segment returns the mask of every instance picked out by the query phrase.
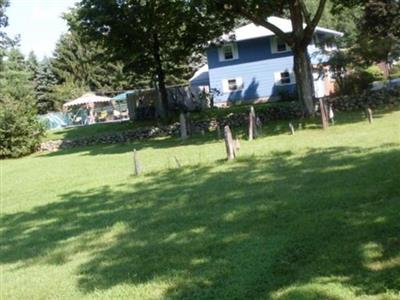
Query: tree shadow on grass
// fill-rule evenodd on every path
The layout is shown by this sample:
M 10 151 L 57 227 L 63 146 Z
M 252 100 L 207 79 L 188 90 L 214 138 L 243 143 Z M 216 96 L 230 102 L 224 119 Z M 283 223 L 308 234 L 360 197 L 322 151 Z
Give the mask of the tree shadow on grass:
M 400 162 L 400 149 L 393 144 L 380 149 L 348 148 L 331 148 L 324 150 L 312 150 L 305 156 L 300 158 L 289 152 L 275 153 L 272 157 L 258 158 L 242 158 L 222 166 L 210 165 L 183 168 L 157 174 L 149 174 L 124 185 L 83 191 L 75 191 L 62 195 L 60 201 L 36 208 L 31 211 L 1 216 L 2 245 L 0 252 L 0 262 L 30 264 L 63 264 L 79 252 L 87 252 L 88 258 L 77 270 L 79 288 L 86 293 L 109 289 L 119 284 L 135 285 L 156 281 L 170 282 L 163 296 L 174 299 L 250 299 L 265 298 L 288 299 L 344 299 L 328 289 L 307 285 L 313 282 L 326 281 L 320 284 L 340 284 L 357 290 L 357 294 L 377 295 L 390 291 L 398 292 L 400 285 L 400 195 L 398 178 Z
M 71 154 L 82 153 L 82 155 L 106 155 L 119 154 L 129 152 L 133 149 L 139 150 L 151 148 L 156 149 L 161 149 L 192 145 L 201 145 L 210 144 L 223 141 L 217 137 L 217 131 L 207 133 L 203 136 L 199 133 L 195 134 L 187 140 L 183 141 L 178 136 L 169 136 L 160 138 L 144 139 L 122 144 L 100 144 L 92 146 L 85 146 L 54 152 L 45 153 L 39 156 L 53 157 Z M 296 131 L 299 130 L 310 129 L 317 130 L 321 129 L 321 121 L 319 117 L 314 118 L 290 120 L 271 121 L 265 122 L 261 131 L 259 132 L 261 136 L 273 136 L 285 134 L 290 134 L 289 121 L 294 125 Z M 367 123 L 365 112 L 358 111 L 337 114 L 335 126 L 339 126 L 356 123 L 363 122 Z M 235 137 L 243 139 L 247 139 L 247 127 L 240 126 L 231 128 Z M 374 118 L 379 119 L 388 113 L 393 112 L 393 110 L 379 110 L 374 113 Z M 68 139 L 68 134 L 65 138 Z

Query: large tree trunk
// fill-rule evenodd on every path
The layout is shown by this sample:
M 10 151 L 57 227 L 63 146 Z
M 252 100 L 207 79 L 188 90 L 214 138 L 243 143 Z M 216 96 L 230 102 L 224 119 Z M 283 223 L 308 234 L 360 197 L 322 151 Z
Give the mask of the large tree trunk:
M 314 85 L 312 72 L 312 68 L 308 52 L 307 51 L 307 47 L 302 47 L 293 49 L 294 55 L 294 72 L 296 77 L 297 89 L 299 100 L 303 103 L 304 107 L 304 112 L 308 115 L 314 115 L 315 111 L 313 100 L 314 98 Z
M 303 104 L 304 112 L 308 115 L 314 115 L 314 109 L 313 101 L 314 97 L 314 86 L 311 63 L 307 48 L 308 45 L 312 39 L 313 31 L 305 30 L 303 26 L 306 17 L 303 11 L 301 1 L 296 0 L 290 2 L 289 8 L 291 21 L 293 30 L 292 34 L 294 42 L 292 46 L 292 49 L 294 57 L 294 72 L 296 77 L 297 87 L 297 91 L 299 99 Z
M 165 73 L 162 64 L 160 53 L 160 46 L 157 34 L 154 34 L 153 39 L 153 54 L 155 62 L 155 69 L 157 77 L 156 79 L 158 83 L 158 88 L 160 95 L 161 101 L 160 110 L 160 114 L 161 118 L 164 118 L 168 116 L 168 97 L 167 90 L 165 82 Z

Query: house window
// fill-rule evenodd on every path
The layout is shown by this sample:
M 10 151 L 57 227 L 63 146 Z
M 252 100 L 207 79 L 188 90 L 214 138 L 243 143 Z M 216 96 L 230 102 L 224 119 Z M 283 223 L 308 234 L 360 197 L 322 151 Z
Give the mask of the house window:
M 234 57 L 233 49 L 232 45 L 228 45 L 223 47 L 223 51 L 224 59 L 227 60 L 233 59 Z
M 228 80 L 228 88 L 230 91 L 234 91 L 238 89 L 237 80 L 235 79 L 232 79 Z
M 226 61 L 238 59 L 238 53 L 236 44 L 232 43 L 230 44 L 226 44 L 219 48 L 219 60 L 222 61 Z
M 280 39 L 276 37 L 273 37 L 270 39 L 271 53 L 275 54 L 276 53 L 281 53 L 288 52 L 290 51 L 290 47 L 283 41 Z
M 224 93 L 229 93 L 242 90 L 243 88 L 243 81 L 241 77 L 236 77 L 238 78 L 234 78 L 226 79 L 222 80 L 223 90 Z
M 294 84 L 295 82 L 295 78 L 294 73 L 287 70 L 283 71 L 274 73 L 275 80 L 275 84 L 278 85 L 287 85 Z
M 283 52 L 287 51 L 287 47 L 286 43 L 279 39 L 277 39 L 277 52 Z
M 283 71 L 285 72 L 281 72 L 280 75 L 281 79 L 280 80 L 281 84 L 290 84 L 291 82 L 290 73 L 287 71 Z

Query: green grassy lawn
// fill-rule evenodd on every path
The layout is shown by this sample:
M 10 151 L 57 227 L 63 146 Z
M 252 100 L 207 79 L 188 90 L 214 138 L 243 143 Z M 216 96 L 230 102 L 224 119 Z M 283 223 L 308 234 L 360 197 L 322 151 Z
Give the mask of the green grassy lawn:
M 337 124 L 324 132 L 311 123 L 291 137 L 284 122 L 268 124 L 260 138 L 252 142 L 242 141 L 238 160 L 226 163 L 224 145 L 212 134 L 182 142 L 174 138 L 154 139 L 131 144 L 88 147 L 59 152 L 39 154 L 21 159 L 1 161 L 1 208 L 0 227 L 1 299 L 272 299 L 276 300 L 343 299 L 400 299 L 400 111 L 379 113 L 371 126 L 359 112 L 338 116 Z M 138 149 L 144 171 L 141 177 L 133 177 L 132 148 Z M 175 157 L 181 162 L 182 168 L 176 168 Z
M 44 140 L 74 139 L 96 135 L 105 134 L 114 132 L 118 131 L 122 131 L 136 128 L 140 126 L 147 126 L 151 124 L 150 122 L 140 122 L 132 123 L 128 121 L 123 121 L 125 122 L 95 124 L 88 126 L 79 126 L 47 131 Z

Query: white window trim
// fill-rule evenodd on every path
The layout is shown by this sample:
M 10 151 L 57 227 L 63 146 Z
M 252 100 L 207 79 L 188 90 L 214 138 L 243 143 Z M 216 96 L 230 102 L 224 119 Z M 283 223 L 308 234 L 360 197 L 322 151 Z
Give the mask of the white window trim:
M 295 75 L 293 71 L 284 70 L 282 71 L 274 72 L 274 75 L 275 85 L 280 86 L 284 86 L 296 84 Z M 281 80 L 281 73 L 283 73 L 284 72 L 289 72 L 290 83 L 282 83 Z
M 230 61 L 239 59 L 239 55 L 237 45 L 236 43 L 226 43 L 228 44 L 223 44 L 222 46 L 218 48 L 219 61 Z M 225 59 L 225 55 L 223 49 L 223 48 L 227 46 L 233 47 L 232 48 L 233 58 L 229 59 Z
M 286 50 L 284 51 L 278 51 L 277 47 L 277 43 L 278 39 L 277 37 L 273 37 L 270 39 L 271 53 L 273 54 L 277 54 L 290 52 L 291 50 L 289 46 L 285 43 L 286 47 Z
M 234 78 L 223 79 L 222 82 L 222 87 L 223 93 L 232 93 L 237 92 L 243 90 L 243 88 L 244 86 L 242 77 L 236 77 Z M 236 83 L 238 87 L 236 90 L 230 90 L 229 87 L 229 81 L 231 80 L 236 80 Z

